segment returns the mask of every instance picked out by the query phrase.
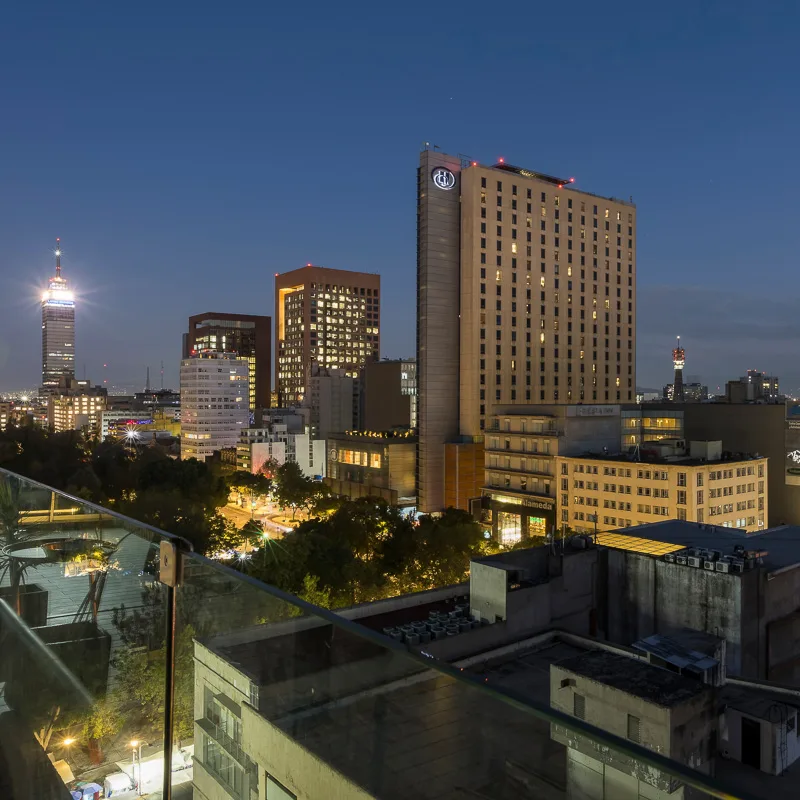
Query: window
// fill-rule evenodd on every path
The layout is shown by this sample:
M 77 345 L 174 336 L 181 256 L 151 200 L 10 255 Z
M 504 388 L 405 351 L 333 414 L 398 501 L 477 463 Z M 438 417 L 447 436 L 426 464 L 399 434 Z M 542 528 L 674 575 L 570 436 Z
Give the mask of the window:
M 631 742 L 640 743 L 640 719 L 632 715 L 628 714 L 627 717 L 627 737 Z
M 583 720 L 585 719 L 585 696 L 575 693 L 573 696 L 573 715 L 577 718 Z
M 296 795 L 292 793 L 275 779 L 271 775 L 267 774 L 266 778 L 266 796 L 267 800 L 297 800 Z

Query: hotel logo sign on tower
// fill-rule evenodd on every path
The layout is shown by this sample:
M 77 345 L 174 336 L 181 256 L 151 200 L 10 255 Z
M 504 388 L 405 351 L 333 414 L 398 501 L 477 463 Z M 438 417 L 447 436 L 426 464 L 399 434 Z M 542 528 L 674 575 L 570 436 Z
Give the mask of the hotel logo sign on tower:
M 450 190 L 455 187 L 456 181 L 454 173 L 443 167 L 437 167 L 432 172 L 432 180 L 437 187 L 444 190 Z

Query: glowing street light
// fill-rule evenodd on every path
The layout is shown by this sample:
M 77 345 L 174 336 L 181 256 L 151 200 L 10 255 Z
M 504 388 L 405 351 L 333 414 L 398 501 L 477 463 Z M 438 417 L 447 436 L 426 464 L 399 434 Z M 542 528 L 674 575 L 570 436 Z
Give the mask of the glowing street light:
M 68 747 L 75 743 L 76 739 L 69 737 L 68 738 L 63 739 L 62 744 L 64 747 Z
M 133 739 L 129 742 L 133 750 L 132 761 L 132 775 L 136 788 L 137 796 L 141 796 L 142 768 L 142 747 L 149 744 L 147 741 Z M 135 776 L 135 768 L 137 757 L 138 753 L 139 773 L 139 780 L 137 783 Z

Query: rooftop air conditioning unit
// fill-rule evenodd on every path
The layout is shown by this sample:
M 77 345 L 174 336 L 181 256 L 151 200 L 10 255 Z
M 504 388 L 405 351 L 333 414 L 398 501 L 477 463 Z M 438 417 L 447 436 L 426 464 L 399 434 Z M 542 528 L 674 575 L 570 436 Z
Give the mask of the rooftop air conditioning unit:
M 677 555 L 675 558 L 677 564 L 683 565 L 687 565 L 687 556 L 685 555 Z
M 716 571 L 724 573 L 730 572 L 730 568 L 731 566 L 729 562 L 725 561 L 717 561 L 715 567 L 716 565 Z
M 692 567 L 699 568 L 701 565 L 701 559 L 696 556 L 689 556 L 687 560 L 688 560 L 688 565 Z
M 715 562 L 710 560 L 704 560 L 703 562 L 703 566 L 705 570 L 714 571 L 715 567 Z
M 742 573 L 744 570 L 744 561 L 737 559 L 731 559 L 730 564 L 731 562 L 731 571 L 737 573 Z
M 675 555 L 671 553 L 668 553 L 664 555 L 664 560 L 670 563 L 675 563 Z

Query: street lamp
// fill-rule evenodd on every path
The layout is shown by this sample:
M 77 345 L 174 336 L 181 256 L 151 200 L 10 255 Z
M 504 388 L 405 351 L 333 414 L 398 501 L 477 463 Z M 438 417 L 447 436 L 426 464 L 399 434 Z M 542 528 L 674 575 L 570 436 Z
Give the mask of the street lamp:
M 131 740 L 130 745 L 133 749 L 132 762 L 132 776 L 134 781 L 137 797 L 142 795 L 141 787 L 142 779 L 142 767 L 141 762 L 142 748 L 145 744 L 149 746 L 149 743 L 143 740 Z M 136 782 L 135 771 L 135 766 L 138 753 L 139 773 L 139 783 Z
M 69 754 L 69 749 L 71 745 L 75 743 L 76 739 L 71 737 L 67 737 L 62 740 L 61 745 L 65 748 L 67 752 L 66 752 L 64 760 L 68 763 L 67 758 Z

